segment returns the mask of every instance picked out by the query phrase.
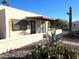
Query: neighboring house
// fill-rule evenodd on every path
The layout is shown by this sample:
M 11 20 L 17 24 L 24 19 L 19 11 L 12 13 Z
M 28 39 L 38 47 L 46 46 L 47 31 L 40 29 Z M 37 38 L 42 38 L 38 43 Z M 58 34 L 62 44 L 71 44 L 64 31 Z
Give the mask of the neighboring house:
M 51 23 L 52 19 L 50 19 L 44 16 L 29 12 L 17 9 L 6 6 L 0 5 L 0 38 L 4 39 L 9 38 L 14 38 L 29 34 L 39 33 L 43 33 L 48 32 L 50 25 L 50 21 Z
M 78 31 L 79 29 L 79 21 L 73 21 L 72 24 L 72 31 Z M 64 23 L 63 29 L 66 30 L 70 29 L 69 28 L 69 25 L 67 21 L 66 23 Z
M 72 22 L 72 31 L 78 31 L 79 29 L 79 21 L 76 21 Z
M 69 29 L 69 25 L 68 22 L 64 22 L 63 26 L 63 30 L 68 30 Z

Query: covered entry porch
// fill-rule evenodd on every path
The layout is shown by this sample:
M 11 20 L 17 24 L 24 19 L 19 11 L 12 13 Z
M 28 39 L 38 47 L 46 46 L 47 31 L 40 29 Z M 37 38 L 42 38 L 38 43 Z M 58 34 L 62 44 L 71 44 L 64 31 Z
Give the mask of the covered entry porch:
M 9 28 L 9 36 L 12 38 L 16 38 L 16 35 L 18 37 L 26 35 L 40 33 L 44 33 L 48 32 L 49 27 L 49 23 L 50 19 L 43 17 L 27 17 L 24 19 L 20 20 L 16 20 L 14 19 L 10 20 L 9 25 L 10 25 Z
M 28 21 L 30 22 L 31 32 L 32 33 L 46 33 L 48 31 L 49 23 L 48 19 L 46 19 L 43 17 L 27 17 Z

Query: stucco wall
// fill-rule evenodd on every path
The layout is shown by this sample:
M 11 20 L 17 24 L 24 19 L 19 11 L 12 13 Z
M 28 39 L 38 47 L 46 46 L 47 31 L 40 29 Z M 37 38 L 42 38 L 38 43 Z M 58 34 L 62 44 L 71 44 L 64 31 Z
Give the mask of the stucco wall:
M 6 25 L 5 14 L 5 10 L 3 9 L 1 10 L 0 11 L 0 38 L 6 38 Z
M 4 52 L 5 52 L 19 48 L 24 47 L 22 46 L 28 45 L 41 40 L 43 39 L 43 35 L 46 33 L 38 33 L 36 34 L 32 34 L 23 36 L 18 38 L 16 35 L 16 37 L 17 39 L 12 38 L 5 40 L 6 39 L 0 40 L 0 54 Z M 55 32 L 58 32 L 55 34 L 61 34 L 63 32 L 61 31 L 63 30 L 59 29 Z
M 18 31 L 10 31 L 11 35 L 10 33 L 10 38 L 14 38 L 13 39 L 25 36 L 25 35 L 29 35 L 30 33 L 30 29 L 25 30 L 23 31 L 24 30 Z
M 57 29 L 56 31 L 56 35 L 61 34 L 62 33 L 62 29 Z
M 4 40 L 6 39 L 0 40 L 0 54 L 5 52 L 19 48 L 24 47 L 22 46 L 28 45 L 41 40 L 43 39 L 43 33 L 39 34 L 34 34 L 28 35 L 15 39 L 10 39 Z
M 10 26 L 9 28 L 9 21 L 13 19 L 18 19 L 19 20 L 26 19 L 26 17 L 35 16 L 42 16 L 34 13 L 33 13 L 25 11 L 24 11 L 17 9 L 5 6 L 0 5 L 0 9 L 5 9 L 5 16 L 7 17 L 4 17 L 6 21 L 5 24 L 6 22 L 6 38 L 9 38 L 11 36 L 12 32 L 12 31 L 9 30 Z M 29 32 L 29 29 L 26 31 Z M 17 35 L 17 32 L 16 33 Z
M 19 20 L 26 19 L 27 20 L 26 16 L 27 17 L 31 17 L 36 16 L 34 17 L 39 16 L 43 16 L 41 15 L 40 15 L 33 13 L 25 11 L 24 11 L 17 9 L 5 6 L 0 5 L 0 9 L 5 9 L 5 16 L 7 17 L 4 17 L 6 21 L 5 20 L 6 27 L 5 25 L 6 29 L 6 32 L 5 30 L 6 34 L 6 38 L 8 38 L 12 37 L 12 34 L 14 38 L 15 35 L 20 36 L 17 34 L 23 32 L 21 31 L 12 31 L 10 30 L 10 26 L 9 21 L 13 19 Z M 41 29 L 42 31 L 42 27 L 40 22 L 42 22 L 40 20 L 36 20 L 36 33 L 42 32 Z M 46 33 L 48 30 L 48 21 L 46 21 Z M 30 30 L 29 27 L 26 31 L 26 32 L 30 33 Z M 39 24 L 40 24 L 40 25 L 39 26 Z

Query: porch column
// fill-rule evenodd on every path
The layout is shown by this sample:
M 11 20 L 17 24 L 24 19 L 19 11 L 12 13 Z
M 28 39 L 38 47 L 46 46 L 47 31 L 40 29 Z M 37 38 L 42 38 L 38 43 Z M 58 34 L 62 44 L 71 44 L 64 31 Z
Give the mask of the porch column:
M 11 36 L 10 32 L 12 31 L 12 25 L 13 27 L 12 23 L 12 20 L 10 18 L 9 25 L 9 39 Z
M 41 31 L 40 32 L 42 33 L 42 21 L 40 21 L 40 29 Z
M 48 21 L 46 21 L 46 32 L 48 32 Z

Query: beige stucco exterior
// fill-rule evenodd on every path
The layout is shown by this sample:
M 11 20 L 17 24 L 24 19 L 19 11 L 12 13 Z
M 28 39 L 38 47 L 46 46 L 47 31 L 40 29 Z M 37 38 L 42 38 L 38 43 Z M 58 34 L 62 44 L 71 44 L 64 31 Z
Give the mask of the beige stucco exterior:
M 26 17 L 38 17 L 39 16 L 39 17 L 43 15 L 38 15 L 39 14 L 32 13 L 25 11 L 24 11 L 17 9 L 5 6 L 1 5 L 0 6 L 0 38 L 3 40 L 0 40 L 0 54 L 8 51 L 23 47 L 23 46 L 31 44 L 35 42 L 37 42 L 41 40 L 43 40 L 45 39 L 44 36 L 45 35 L 47 34 L 45 33 L 49 31 L 49 21 L 40 19 L 39 20 L 37 19 L 29 19 Z M 36 30 L 35 28 L 36 32 L 35 34 L 31 34 L 31 25 L 29 25 L 31 24 L 27 25 L 27 29 L 25 30 L 15 31 L 11 30 L 13 29 L 13 20 L 19 20 L 20 21 L 24 19 L 24 20 L 28 20 L 29 24 L 31 20 L 32 21 L 35 21 L 36 22 L 35 27 L 36 25 Z M 55 32 L 58 32 L 55 34 L 59 34 L 63 31 L 59 30 Z
M 5 9 L 1 9 L 3 10 L 0 10 L 0 38 L 5 38 L 6 36 L 6 26 L 5 13 Z
M 23 19 L 28 20 L 27 17 L 32 17 L 41 16 L 43 15 L 40 15 L 33 13 L 21 10 L 9 7 L 1 5 L 0 6 L 0 38 L 14 38 L 22 36 L 26 34 L 30 34 L 31 33 L 30 30 L 31 32 L 30 25 L 27 26 L 27 30 L 23 31 L 22 30 L 20 31 L 12 31 L 12 20 L 22 20 Z M 35 19 L 30 19 L 32 20 L 28 19 L 31 21 L 31 20 L 36 22 L 36 33 L 38 33 L 47 32 L 48 30 L 48 21 Z M 43 22 L 43 23 L 42 24 L 42 22 Z

